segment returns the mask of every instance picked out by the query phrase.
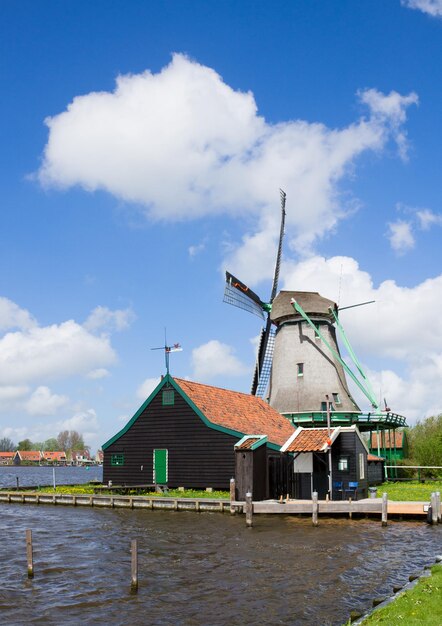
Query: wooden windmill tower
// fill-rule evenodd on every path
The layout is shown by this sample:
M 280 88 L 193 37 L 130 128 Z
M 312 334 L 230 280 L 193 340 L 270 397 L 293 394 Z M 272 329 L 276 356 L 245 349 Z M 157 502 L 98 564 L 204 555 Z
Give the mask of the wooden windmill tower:
M 271 297 L 267 303 L 248 287 L 227 271 L 224 301 L 261 317 L 266 322 L 261 334 L 251 393 L 267 399 L 272 407 L 296 424 L 309 425 L 323 425 L 327 420 L 327 409 L 332 412 L 332 419 L 335 424 L 357 423 L 370 430 L 380 423 L 394 427 L 405 425 L 405 418 L 381 411 L 369 382 L 346 336 L 339 319 L 339 309 L 336 303 L 315 292 L 291 291 L 278 291 L 278 284 L 284 231 L 286 194 L 281 191 L 281 227 Z M 346 375 L 352 379 L 369 401 L 371 409 L 365 416 L 352 396 L 347 383 Z M 337 330 L 346 348 L 352 367 L 342 358 L 337 340 Z

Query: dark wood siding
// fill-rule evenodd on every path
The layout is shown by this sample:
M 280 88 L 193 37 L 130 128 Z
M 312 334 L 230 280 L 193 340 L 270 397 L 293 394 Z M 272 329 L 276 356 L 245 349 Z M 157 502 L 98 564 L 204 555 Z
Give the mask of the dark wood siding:
M 358 498 L 362 498 L 367 496 L 368 484 L 367 453 L 364 447 L 356 433 L 348 432 L 342 432 L 332 446 L 332 472 L 333 482 L 338 481 L 342 481 L 344 490 L 348 488 L 349 482 L 358 482 Z M 340 455 L 346 455 L 349 459 L 349 472 L 343 472 L 338 469 L 338 460 Z M 360 452 L 364 457 L 364 479 L 360 478 L 359 473 L 359 456 Z M 333 499 L 339 499 L 342 494 L 333 492 Z
M 368 485 L 376 485 L 381 484 L 384 480 L 384 461 L 368 461 Z
M 230 478 L 234 477 L 234 444 L 238 441 L 238 437 L 215 430 L 207 426 L 179 394 L 175 391 L 175 405 L 162 406 L 162 392 L 161 390 L 129 429 L 104 451 L 103 472 L 103 480 L 106 484 L 110 480 L 115 484 L 149 484 L 153 482 L 153 449 L 168 449 L 168 483 L 169 487 L 206 488 L 229 489 Z M 111 454 L 124 454 L 124 466 L 111 466 Z

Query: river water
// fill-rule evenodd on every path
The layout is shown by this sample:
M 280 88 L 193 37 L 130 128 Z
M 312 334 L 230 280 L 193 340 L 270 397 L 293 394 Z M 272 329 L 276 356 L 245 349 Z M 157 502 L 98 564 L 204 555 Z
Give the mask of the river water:
M 63 466 L 53 468 L 48 466 L 0 466 L 0 488 L 17 487 L 17 478 L 19 486 L 23 487 L 28 486 L 42 486 L 53 485 L 54 471 L 55 477 L 56 485 L 80 484 L 95 480 L 102 481 L 103 470 L 102 466 L 80 467 L 73 466 L 61 467 Z
M 0 504 L 0 622 L 6 626 L 33 624 L 52 626 L 62 624 L 211 626 L 238 625 L 339 625 L 344 623 L 352 609 L 369 609 L 373 597 L 390 593 L 394 584 L 404 584 L 410 574 L 433 562 L 436 554 L 441 552 L 442 528 L 421 522 L 391 522 L 386 529 L 376 520 L 320 519 L 318 528 L 312 527 L 310 519 L 285 516 L 255 516 L 253 529 L 246 528 L 244 516 L 227 514 L 91 508 L 43 505 Z M 130 593 L 130 539 L 137 539 L 139 547 L 139 592 L 135 595 Z M 28 581 L 26 571 L 25 531 L 28 527 L 33 530 L 35 578 Z

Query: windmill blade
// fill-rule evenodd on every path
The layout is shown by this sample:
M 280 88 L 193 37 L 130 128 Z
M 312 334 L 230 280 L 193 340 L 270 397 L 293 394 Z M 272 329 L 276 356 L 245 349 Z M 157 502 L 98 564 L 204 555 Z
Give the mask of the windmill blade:
M 285 209 L 286 201 L 286 193 L 280 189 L 281 207 L 281 221 L 278 248 L 275 268 L 272 289 L 270 303 L 272 303 L 277 294 L 279 277 L 281 261 L 282 251 L 282 246 L 284 234 L 285 220 L 286 213 Z
M 226 282 L 223 301 L 227 303 L 254 314 L 265 320 L 265 316 L 263 308 L 264 304 L 257 295 L 248 287 L 227 271 L 226 274 Z
M 269 383 L 272 364 L 275 339 L 276 330 L 271 326 L 262 329 L 258 351 L 258 355 L 253 378 L 251 390 L 251 394 L 259 397 L 264 398 Z

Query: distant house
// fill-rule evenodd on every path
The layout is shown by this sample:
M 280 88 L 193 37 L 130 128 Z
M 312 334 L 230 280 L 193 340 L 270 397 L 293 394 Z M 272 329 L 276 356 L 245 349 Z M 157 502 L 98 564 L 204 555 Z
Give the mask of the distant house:
M 104 454 L 103 481 L 129 485 L 152 484 L 167 484 L 172 487 L 229 489 L 230 480 L 235 474 L 235 445 L 246 436 L 258 438 L 261 443 L 256 449 L 262 474 L 261 497 L 273 497 L 283 492 L 279 477 L 282 471 L 280 448 L 294 431 L 292 424 L 259 397 L 176 378 L 166 375 L 124 428 L 102 446 Z
M 38 465 L 41 463 L 43 456 L 41 451 L 22 451 L 18 450 L 14 453 L 13 462 L 14 465 L 21 465 L 22 463 L 27 464 Z
M 71 461 L 73 465 L 83 465 L 92 463 L 90 452 L 87 448 L 83 450 L 75 450 L 71 452 Z
M 42 453 L 43 457 L 43 461 L 46 463 L 50 463 L 56 465 L 66 465 L 67 461 L 66 453 L 63 451 L 46 451 Z
M 7 451 L 9 452 L 0 452 L 0 465 L 12 465 L 15 452 L 11 452 Z
M 327 428 L 308 428 L 298 427 L 281 449 L 285 454 L 290 453 L 289 465 L 292 464 L 293 485 L 292 492 L 295 498 L 304 499 L 310 499 L 313 491 L 318 492 L 319 499 L 324 499 L 329 489 L 329 450 L 331 455 L 331 482 L 333 499 L 338 499 L 346 497 L 365 497 L 369 488 L 367 462 L 368 448 L 356 425 L 348 427 L 340 427 L 332 428 L 329 435 Z
M 104 455 L 102 450 L 98 450 L 95 455 L 95 462 L 98 464 L 103 464 L 103 461 Z
M 408 458 L 409 450 L 407 435 L 406 430 L 398 430 L 392 431 L 372 432 L 370 442 L 370 453 L 386 458 L 387 461 L 395 461 Z

